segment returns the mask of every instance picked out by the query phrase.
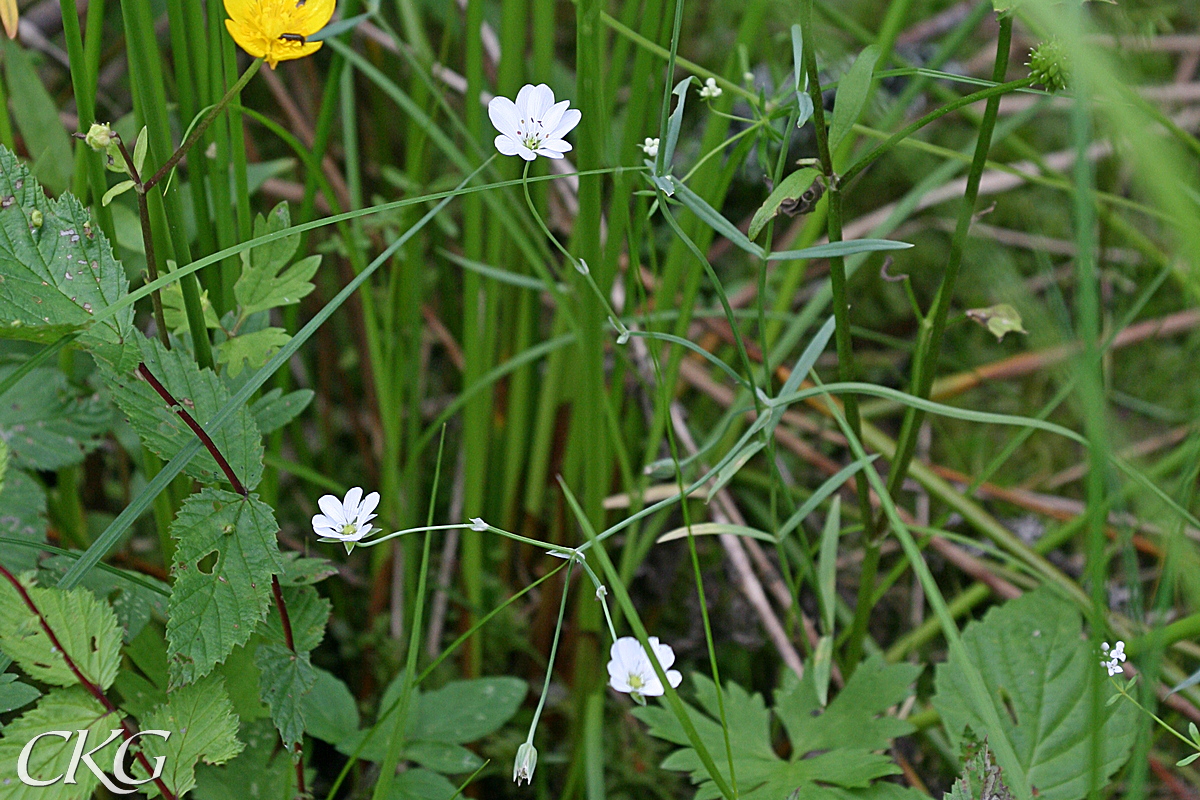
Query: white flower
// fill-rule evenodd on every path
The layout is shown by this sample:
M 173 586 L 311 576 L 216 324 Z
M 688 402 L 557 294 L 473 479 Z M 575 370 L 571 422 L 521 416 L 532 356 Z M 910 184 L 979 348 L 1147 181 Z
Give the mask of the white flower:
M 532 743 L 527 741 L 518 748 L 514 764 L 513 780 L 519 785 L 523 779 L 527 784 L 531 783 L 537 760 L 537 752 Z
M 706 79 L 705 84 L 699 91 L 700 98 L 718 98 L 723 92 L 722 88 L 718 86 L 714 78 L 710 77 Z
M 1111 650 L 1107 642 L 1102 643 L 1101 651 L 1109 660 L 1101 659 L 1101 665 L 1106 668 L 1110 677 L 1124 672 L 1124 668 L 1120 665 L 1126 661 L 1126 655 L 1124 651 L 1124 642 L 1119 640 Z
M 354 487 L 348 491 L 344 499 L 340 501 L 335 495 L 324 495 L 317 501 L 322 513 L 314 516 L 312 520 L 314 531 L 323 541 L 341 541 L 346 543 L 348 553 L 353 544 L 371 533 L 373 529 L 369 522 L 375 517 L 374 511 L 380 500 L 379 492 L 372 492 L 363 499 L 361 487 Z
M 561 158 L 573 147 L 562 138 L 578 124 L 581 118 L 581 111 L 568 108 L 569 100 L 555 103 L 553 91 L 545 84 L 526 84 L 518 93 L 515 102 L 503 96 L 493 97 L 488 106 L 489 117 L 500 134 L 495 140 L 495 147 L 504 155 L 519 155 L 528 162 L 540 155 L 555 159 Z
M 646 696 L 660 696 L 664 694 L 664 687 L 654 671 L 649 654 L 635 637 L 621 637 L 611 645 L 610 653 L 611 659 L 607 666 L 610 677 L 609 685 L 616 691 L 629 693 L 634 701 L 644 705 Z M 673 688 L 678 686 L 683 679 L 679 670 L 668 670 L 676 658 L 670 645 L 660 644 L 657 637 L 650 637 L 648 641 L 659 663 Z
M 644 142 L 640 147 L 648 157 L 653 158 L 657 157 L 660 142 L 660 138 L 652 138 L 646 137 Z

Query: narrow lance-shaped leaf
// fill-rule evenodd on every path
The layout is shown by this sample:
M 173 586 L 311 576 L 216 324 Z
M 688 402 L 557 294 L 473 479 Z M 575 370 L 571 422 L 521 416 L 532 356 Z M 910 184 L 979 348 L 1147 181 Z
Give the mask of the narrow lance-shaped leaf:
M 270 601 L 272 576 L 281 572 L 283 565 L 276 541 L 278 527 L 270 508 L 254 496 L 244 497 L 224 490 L 209 488 L 192 495 L 184 504 L 171 527 L 171 537 L 178 542 L 173 569 L 174 587 L 170 598 L 167 637 L 172 686 L 188 684 L 205 675 L 226 658 L 235 646 L 246 643 L 266 613 Z
M 848 72 L 841 78 L 836 95 L 835 105 L 829 131 L 829 150 L 834 152 L 858 119 L 866 103 L 875 65 L 880 55 L 879 47 L 871 44 L 860 53 Z
M 117 262 L 104 235 L 93 228 L 87 212 L 76 198 L 68 194 L 52 201 L 15 155 L 0 145 L 0 337 L 49 343 L 72 331 L 83 331 L 77 341 L 120 369 L 133 367 L 125 350 L 133 330 L 133 307 L 127 307 L 95 326 L 92 317 L 128 294 L 128 283 L 123 267 Z

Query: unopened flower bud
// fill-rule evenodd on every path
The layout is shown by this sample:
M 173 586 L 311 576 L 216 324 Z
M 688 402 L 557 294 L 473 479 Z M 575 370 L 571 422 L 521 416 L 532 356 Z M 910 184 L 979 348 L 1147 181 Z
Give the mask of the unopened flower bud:
M 1030 77 L 1052 93 L 1066 89 L 1070 82 L 1070 61 L 1066 50 L 1057 39 L 1051 39 L 1041 43 L 1031 50 L 1027 65 L 1030 69 Z
M 528 740 L 519 747 L 515 758 L 513 778 L 518 785 L 524 780 L 527 784 L 531 783 L 537 760 L 537 750 Z
M 93 123 L 90 128 L 85 137 L 85 141 L 92 150 L 99 152 L 104 152 L 116 136 L 109 124 Z

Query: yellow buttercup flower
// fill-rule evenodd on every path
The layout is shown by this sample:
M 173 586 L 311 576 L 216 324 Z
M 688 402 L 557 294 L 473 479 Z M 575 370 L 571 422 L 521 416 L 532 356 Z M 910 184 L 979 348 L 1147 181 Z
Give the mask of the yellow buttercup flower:
M 321 47 L 322 42 L 307 42 L 307 37 L 314 35 L 328 23 L 335 9 L 336 0 L 224 0 L 225 9 L 231 19 L 226 19 L 226 26 L 234 41 L 251 56 L 262 58 L 274 69 L 279 61 L 301 58 L 312 54 Z

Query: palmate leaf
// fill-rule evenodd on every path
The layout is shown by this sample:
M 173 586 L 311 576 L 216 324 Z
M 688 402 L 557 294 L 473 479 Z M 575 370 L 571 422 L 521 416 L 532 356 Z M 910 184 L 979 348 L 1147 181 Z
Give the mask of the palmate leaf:
M 120 661 L 121 636 L 116 618 L 111 609 L 87 589 L 62 590 L 35 586 L 27 573 L 19 577 L 31 599 L 57 638 L 62 650 L 55 647 L 36 615 L 8 580 L 0 578 L 0 649 L 15 660 L 30 677 L 57 686 L 71 686 L 80 682 L 62 655 L 65 651 L 82 675 L 102 689 L 107 689 L 115 678 Z
M 66 377 L 59 369 L 35 368 L 20 380 L 0 400 L 0 440 L 7 442 L 14 465 L 36 470 L 53 470 L 82 462 L 87 453 L 99 445 L 101 435 L 107 431 L 112 421 L 111 408 L 96 393 L 81 395 L 68 384 Z M 0 380 L 17 370 L 18 364 L 0 365 Z
M 802 681 L 788 671 L 773 712 L 783 723 L 791 741 L 792 757 L 787 761 L 776 754 L 771 741 L 771 716 L 760 695 L 749 693 L 732 682 L 722 691 L 740 796 L 749 800 L 776 800 L 799 790 L 800 797 L 833 800 L 840 798 L 885 798 L 918 797 L 917 793 L 892 784 L 873 782 L 877 779 L 900 771 L 888 757 L 873 751 L 889 748 L 891 739 L 912 731 L 911 724 L 882 713 L 905 697 L 921 668 L 911 665 L 886 665 L 878 656 L 863 662 L 842 691 L 821 714 L 811 664 Z M 698 786 L 697 800 L 721 797 L 673 713 L 661 705 L 635 709 L 633 714 L 650 725 L 650 734 L 684 746 L 665 759 L 662 768 L 689 772 Z M 701 711 L 689 707 L 689 716 L 726 780 L 730 780 L 715 683 L 696 673 L 693 678 Z
M 140 360 L 155 377 L 201 426 L 206 425 L 229 399 L 229 392 L 211 369 L 203 369 L 181 348 L 167 350 L 159 341 L 149 339 L 139 333 L 134 337 Z M 117 403 L 147 447 L 165 460 L 172 458 L 196 436 L 175 410 L 171 409 L 149 384 L 132 371 L 120 373 L 105 369 L 105 378 Z M 230 420 L 209 435 L 246 488 L 251 490 L 258 484 L 262 474 L 262 452 L 261 434 L 250 411 L 244 407 L 237 410 Z M 203 449 L 184 469 L 190 475 L 205 484 L 218 484 L 226 481 L 224 473 L 210 454 Z
M 305 258 L 284 270 L 299 246 L 300 236 L 296 234 L 251 249 L 248 256 L 243 256 L 243 271 L 233 289 L 243 316 L 276 307 L 297 303 L 315 288 L 309 281 L 319 267 L 321 259 L 319 255 Z M 254 224 L 254 236 L 259 237 L 287 229 L 290 225 L 290 215 L 286 202 L 282 202 L 273 209 L 266 218 L 258 215 Z
M 284 565 L 276 543 L 278 527 L 270 508 L 252 495 L 248 497 L 209 487 L 187 498 L 169 531 L 177 543 L 172 573 L 174 579 L 167 626 L 168 656 L 172 687 L 188 684 L 207 674 L 228 656 L 234 647 L 246 643 L 264 617 L 270 601 L 272 576 L 281 572 Z
M 237 737 L 239 722 L 220 677 L 208 677 L 170 693 L 166 704 L 160 705 L 140 720 L 140 728 L 170 731 L 172 735 L 165 741 L 158 737 L 142 737 L 143 751 L 153 765 L 156 756 L 165 756 L 161 779 L 177 798 L 196 786 L 195 767 L 202 758 L 206 764 L 222 764 L 237 756 L 244 747 Z M 141 787 L 152 797 L 161 793 L 152 782 Z M 139 763 L 135 763 L 134 772 L 139 779 L 148 775 Z
M 133 306 L 128 306 L 97 325 L 93 323 L 95 315 L 128 294 L 128 280 L 104 236 L 90 224 L 88 213 L 75 197 L 67 194 L 52 202 L 29 172 L 11 151 L 0 146 L 0 336 L 49 343 L 70 332 L 82 331 L 78 342 L 121 369 L 131 368 L 125 348 L 133 331 Z
M 17 778 L 17 762 L 22 749 L 34 736 L 51 731 L 88 731 L 88 750 L 99 744 L 119 725 L 118 717 L 108 712 L 82 686 L 52 690 L 32 709 L 4 728 L 4 736 L 0 740 L 0 775 L 4 778 L 3 797 L 7 800 L 80 800 L 91 797 L 99 781 L 87 766 L 81 765 L 75 775 L 77 784 L 67 784 L 60 780 L 48 786 L 27 786 Z M 43 736 L 32 749 L 27 764 L 30 778 L 47 781 L 65 775 L 78 741 L 77 734 L 68 741 L 58 736 Z M 119 738 L 92 756 L 95 763 L 106 767 L 112 764 L 115 753 L 120 744 Z
M 991 695 L 1004 730 L 986 730 L 955 657 L 937 667 L 934 703 L 955 746 L 968 728 L 979 738 L 1007 737 L 1040 800 L 1076 800 L 1087 795 L 1092 731 L 1090 700 L 1094 683 L 1108 680 L 1099 658 L 1082 637 L 1082 618 L 1074 606 L 1045 587 L 991 609 L 980 622 L 969 623 L 961 638 Z M 1109 777 L 1127 760 L 1134 737 L 1134 708 L 1126 702 L 1100 709 L 1101 779 Z

